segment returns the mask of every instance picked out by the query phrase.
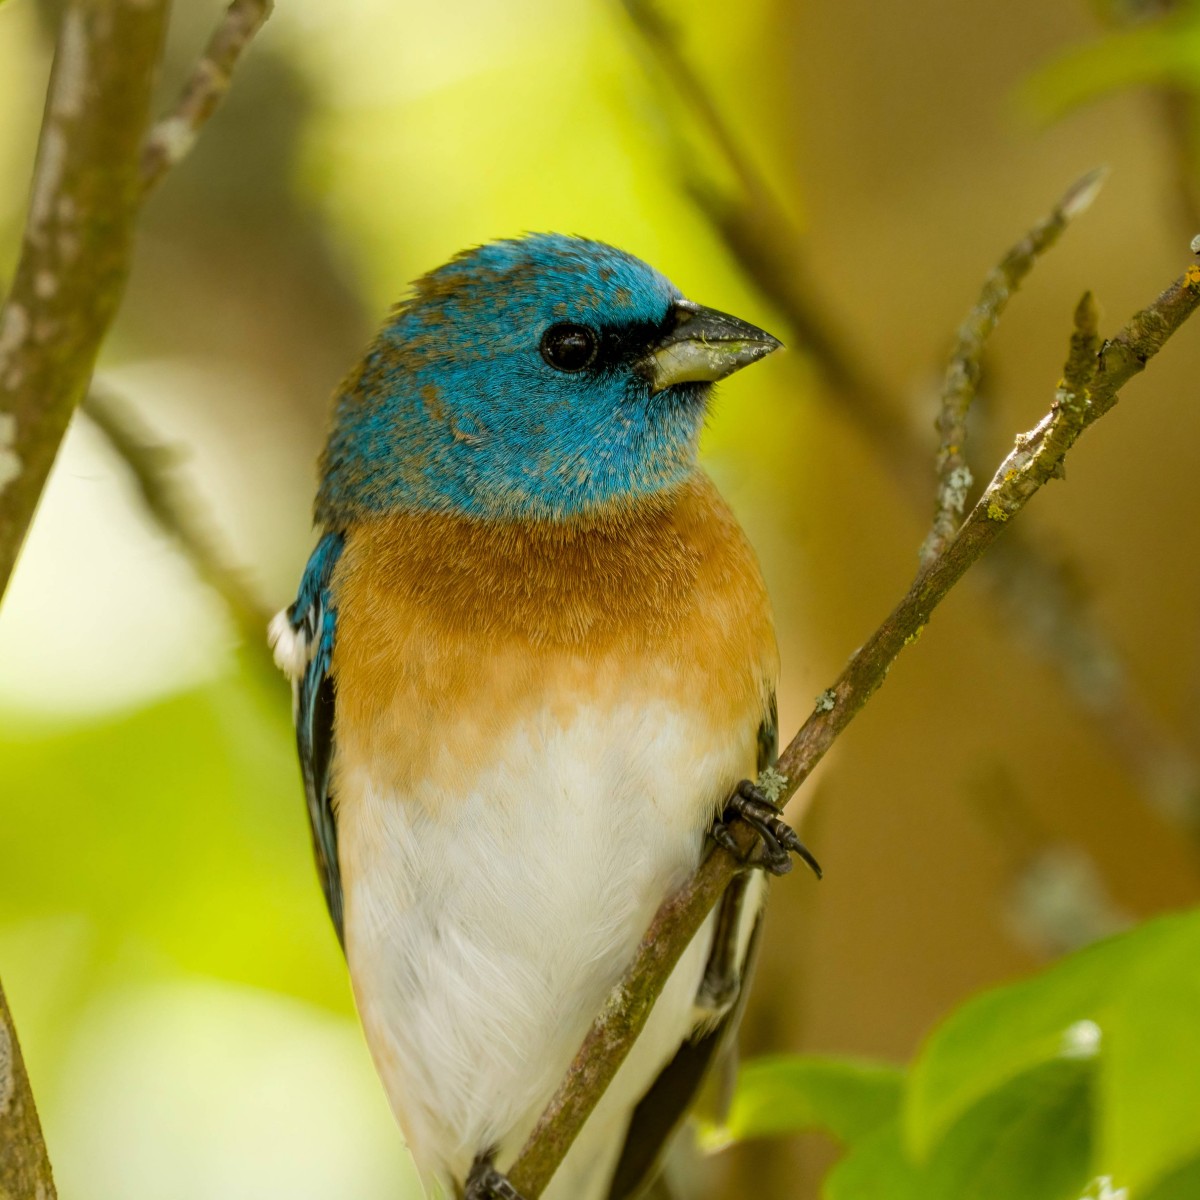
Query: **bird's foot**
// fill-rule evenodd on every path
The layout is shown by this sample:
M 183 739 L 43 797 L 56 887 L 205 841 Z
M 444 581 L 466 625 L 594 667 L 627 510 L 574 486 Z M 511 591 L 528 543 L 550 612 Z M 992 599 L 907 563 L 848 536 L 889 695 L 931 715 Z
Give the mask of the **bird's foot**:
M 504 1175 L 495 1168 L 490 1154 L 482 1154 L 475 1158 L 467 1178 L 463 1200 L 524 1200 L 523 1196 L 513 1186 Z
M 750 780 L 743 780 L 737 785 L 722 814 L 714 821 L 711 831 L 714 841 L 745 863 L 762 867 L 774 875 L 786 875 L 792 868 L 791 854 L 797 855 L 810 867 L 819 880 L 822 876 L 822 869 L 815 858 L 783 818 L 781 809 L 774 803 Z M 758 834 L 759 842 L 748 855 L 742 853 L 729 828 L 728 822 L 737 817 L 744 819 Z

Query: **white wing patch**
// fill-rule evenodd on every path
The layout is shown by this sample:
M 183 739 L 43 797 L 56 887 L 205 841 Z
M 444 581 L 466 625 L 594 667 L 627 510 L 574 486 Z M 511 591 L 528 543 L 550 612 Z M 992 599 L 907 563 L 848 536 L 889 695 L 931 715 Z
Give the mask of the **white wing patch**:
M 311 648 L 303 626 L 296 628 L 292 625 L 288 610 L 284 609 L 277 613 L 268 625 L 268 641 L 273 653 L 274 661 L 281 671 L 295 684 L 301 679 L 311 658 Z

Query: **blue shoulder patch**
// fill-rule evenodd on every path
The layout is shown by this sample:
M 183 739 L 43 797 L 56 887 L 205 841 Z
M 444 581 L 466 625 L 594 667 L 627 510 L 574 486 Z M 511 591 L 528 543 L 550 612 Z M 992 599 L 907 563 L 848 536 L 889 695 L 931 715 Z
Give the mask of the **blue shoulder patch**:
M 298 749 L 306 793 L 316 863 L 325 898 L 340 942 L 343 938 L 343 904 L 337 848 L 337 829 L 329 783 L 332 757 L 335 689 L 330 667 L 336 634 L 337 612 L 329 590 L 332 574 L 344 546 L 342 533 L 326 533 L 310 556 L 295 602 L 288 611 L 289 622 L 310 649 L 307 666 L 295 689 L 295 722 Z

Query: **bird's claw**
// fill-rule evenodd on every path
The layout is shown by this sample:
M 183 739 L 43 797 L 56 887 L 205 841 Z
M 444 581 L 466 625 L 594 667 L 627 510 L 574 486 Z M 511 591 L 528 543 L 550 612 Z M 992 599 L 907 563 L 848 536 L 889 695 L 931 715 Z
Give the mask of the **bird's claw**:
M 737 785 L 721 816 L 714 821 L 710 834 L 716 843 L 743 861 L 758 865 L 775 875 L 787 874 L 792 868 L 791 854 L 797 855 L 810 867 L 819 880 L 822 876 L 822 869 L 815 858 L 783 818 L 781 809 L 774 803 L 750 780 L 743 780 Z M 726 822 L 737 817 L 744 819 L 758 834 L 759 844 L 747 855 L 742 853 Z
M 523 1196 L 518 1192 L 504 1175 L 495 1168 L 490 1156 L 480 1156 L 475 1159 L 467 1179 L 463 1200 L 524 1200 Z

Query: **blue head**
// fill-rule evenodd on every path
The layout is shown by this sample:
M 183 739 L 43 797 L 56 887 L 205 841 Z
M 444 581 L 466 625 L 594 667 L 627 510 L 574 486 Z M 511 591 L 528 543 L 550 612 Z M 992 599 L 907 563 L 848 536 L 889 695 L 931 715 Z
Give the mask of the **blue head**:
M 416 283 L 412 296 L 398 306 L 336 399 L 333 426 L 323 458 L 316 519 L 329 527 L 372 513 L 416 510 L 531 519 L 567 517 L 634 500 L 683 482 L 693 468 L 710 383 L 777 348 L 779 342 L 747 323 L 689 302 L 663 277 L 640 260 L 602 243 L 554 234 L 492 243 L 461 254 Z

